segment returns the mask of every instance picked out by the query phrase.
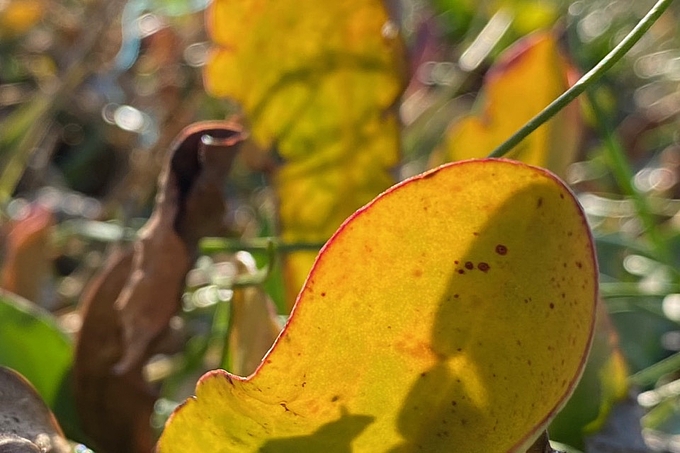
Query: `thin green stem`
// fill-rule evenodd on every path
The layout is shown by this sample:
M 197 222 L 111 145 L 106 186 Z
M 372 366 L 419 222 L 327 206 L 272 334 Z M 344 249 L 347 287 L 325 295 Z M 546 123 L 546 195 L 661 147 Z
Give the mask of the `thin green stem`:
M 618 185 L 624 194 L 632 199 L 654 254 L 654 258 L 667 264 L 671 264 L 672 260 L 664 241 L 660 234 L 653 216 L 648 200 L 633 184 L 634 174 L 625 154 L 623 147 L 606 120 L 606 116 L 591 89 L 586 92 L 588 101 L 597 120 L 597 125 L 604 142 L 604 154 L 607 162 Z
M 246 241 L 215 237 L 203 238 L 200 242 L 199 247 L 202 252 L 208 254 L 223 252 L 247 251 L 249 252 L 268 251 L 273 247 L 273 253 L 284 253 L 298 251 L 313 251 L 318 252 L 324 244 L 323 242 L 299 242 L 291 243 L 283 242 L 275 238 L 257 238 Z
M 632 48 L 670 5 L 673 0 L 659 0 L 644 17 L 624 39 L 606 56 L 595 66 L 583 76 L 571 87 L 528 122 L 524 126 L 492 152 L 488 157 L 500 157 L 505 155 L 531 133 L 551 118 L 598 80 Z
M 680 369 L 680 353 L 677 353 L 652 365 L 630 376 L 628 380 L 632 384 L 642 386 L 650 385 L 655 383 L 659 379 L 665 375 L 676 371 Z

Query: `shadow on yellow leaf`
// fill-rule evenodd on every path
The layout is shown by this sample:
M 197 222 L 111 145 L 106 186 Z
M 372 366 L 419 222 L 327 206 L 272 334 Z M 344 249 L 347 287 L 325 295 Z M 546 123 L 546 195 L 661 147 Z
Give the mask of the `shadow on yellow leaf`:
M 554 176 L 537 168 L 505 160 L 483 160 L 453 163 L 398 184 L 358 211 L 336 232 L 319 255 L 284 330 L 255 373 L 244 379 L 216 369 L 199 380 L 196 398 L 189 399 L 172 415 L 158 444 L 158 452 L 309 451 L 340 452 L 451 452 L 525 451 L 567 400 L 580 376 L 591 341 L 596 306 L 597 274 L 592 242 L 584 215 L 570 191 Z

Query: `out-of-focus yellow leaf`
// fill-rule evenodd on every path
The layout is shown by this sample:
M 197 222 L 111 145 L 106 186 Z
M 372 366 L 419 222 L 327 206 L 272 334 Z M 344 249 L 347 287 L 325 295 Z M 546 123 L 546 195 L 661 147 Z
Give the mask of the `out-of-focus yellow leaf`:
M 561 407 L 578 381 L 590 344 L 595 315 L 597 271 L 591 238 L 584 215 L 570 191 L 555 177 L 541 169 L 506 160 L 480 160 L 448 165 L 406 181 L 381 195 L 343 224 L 319 255 L 282 334 L 255 373 L 246 379 L 216 369 L 199 380 L 196 398 L 189 399 L 172 415 L 157 446 L 159 453 L 238 452 L 467 452 L 524 452 Z
M 550 437 L 578 448 L 583 448 L 585 436 L 595 433 L 604 425 L 614 405 L 627 397 L 629 389 L 628 380 L 629 369 L 626 362 L 619 348 L 617 335 L 612 324 L 604 304 L 600 303 L 598 307 L 593 346 L 586 365 L 583 376 L 569 401 L 550 426 Z
M 469 158 L 486 156 L 567 89 L 569 85 L 570 67 L 560 54 L 554 36 L 549 33 L 540 33 L 522 39 L 507 50 L 487 73 L 478 106 L 479 111 L 453 125 L 447 134 L 445 145 L 448 160 L 461 160 Z M 508 157 L 549 169 L 562 176 L 566 168 L 574 159 L 580 140 L 581 125 L 577 104 L 572 104 L 560 112 L 551 120 L 537 129 L 511 152 Z
M 393 107 L 404 85 L 404 53 L 396 27 L 389 19 L 382 2 L 377 0 L 355 0 L 339 2 L 322 2 L 315 0 L 251 0 L 241 1 L 215 0 L 209 10 L 208 22 L 212 38 L 216 45 L 205 71 L 206 88 L 215 96 L 234 98 L 240 103 L 251 126 L 255 142 L 263 149 L 274 149 L 282 163 L 275 173 L 274 180 L 280 202 L 280 226 L 282 239 L 289 242 L 325 242 L 346 217 L 393 183 L 389 170 L 398 163 L 398 122 Z M 291 305 L 311 266 L 315 253 L 301 252 L 290 255 L 286 264 Z
M 9 0 L 4 2 L 0 2 L 0 38 L 11 37 L 25 33 L 41 19 L 47 8 L 46 0 Z
M 235 374 L 245 376 L 255 371 L 261 360 L 271 347 L 281 330 L 281 326 L 273 303 L 261 286 L 252 285 L 243 287 L 235 287 L 231 303 L 230 326 L 227 344 L 229 350 L 227 368 Z M 257 270 L 254 259 L 249 253 L 241 251 L 236 254 L 235 258 L 239 276 L 254 276 Z

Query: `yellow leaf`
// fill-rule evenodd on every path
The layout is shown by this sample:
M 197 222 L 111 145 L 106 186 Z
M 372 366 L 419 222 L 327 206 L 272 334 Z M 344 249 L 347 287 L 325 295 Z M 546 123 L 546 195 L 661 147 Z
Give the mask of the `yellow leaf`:
M 448 160 L 461 160 L 469 158 L 486 156 L 567 89 L 570 70 L 568 65 L 560 54 L 554 37 L 549 33 L 540 33 L 522 39 L 506 51 L 486 75 L 481 95 L 480 113 L 465 118 L 454 125 L 447 134 L 445 147 Z M 515 148 L 507 157 L 549 169 L 562 176 L 566 168 L 574 159 L 580 140 L 580 122 L 577 104 L 572 104 L 534 132 Z
M 321 251 L 283 331 L 257 371 L 246 379 L 216 369 L 198 381 L 196 398 L 189 399 L 172 415 L 158 444 L 158 453 L 187 452 L 446 452 L 520 452 L 531 444 L 566 400 L 580 376 L 592 337 L 597 291 L 597 272 L 591 239 L 584 215 L 570 191 L 554 176 L 540 169 L 505 160 L 482 160 L 450 164 L 397 185 L 360 210 L 341 227 Z
M 233 98 L 240 103 L 252 127 L 252 134 L 258 146 L 264 149 L 274 148 L 283 163 L 275 172 L 274 181 L 280 202 L 281 239 L 291 242 L 325 242 L 345 218 L 394 182 L 389 172 L 399 161 L 399 130 L 394 105 L 404 85 L 404 53 L 398 34 L 380 0 L 357 0 L 338 2 L 320 2 L 316 0 L 255 0 L 241 1 L 215 0 L 209 10 L 208 22 L 212 38 L 216 44 L 205 72 L 206 87 L 213 95 Z M 290 305 L 302 285 L 316 254 L 302 253 L 290 255 L 287 267 Z
M 10 0 L 5 2 L 0 3 L 0 37 L 5 37 L 19 35 L 25 33 L 39 21 L 42 17 L 47 8 L 46 2 L 42 0 Z
M 235 287 L 231 302 L 230 325 L 227 344 L 229 349 L 227 368 L 236 374 L 244 376 L 248 375 L 255 371 L 261 360 L 271 347 L 281 330 L 275 306 L 261 286 L 252 285 L 243 287 Z M 254 259 L 249 253 L 241 251 L 237 253 L 234 260 L 237 267 L 239 276 L 255 276 L 257 270 Z

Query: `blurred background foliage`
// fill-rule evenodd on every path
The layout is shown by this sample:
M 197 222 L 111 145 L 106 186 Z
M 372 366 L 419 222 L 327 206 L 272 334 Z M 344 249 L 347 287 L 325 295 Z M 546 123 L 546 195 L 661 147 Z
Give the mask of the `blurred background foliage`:
M 76 302 L 112 242 L 130 241 L 149 214 L 164 153 L 179 130 L 194 121 L 227 117 L 239 111 L 235 103 L 210 97 L 203 88 L 202 71 L 210 47 L 204 23 L 205 0 L 0 0 L 0 204 L 2 219 L 2 287 L 40 306 L 38 330 L 54 329 L 73 337 L 80 325 Z M 597 243 L 603 305 L 601 340 L 596 346 L 583 385 L 553 429 L 555 439 L 584 451 L 680 451 L 680 138 L 678 131 L 680 67 L 679 5 L 675 4 L 637 45 L 578 104 L 582 120 L 578 150 L 562 176 L 572 186 L 587 213 Z M 647 0 L 484 0 L 392 0 L 387 3 L 394 22 L 399 25 L 409 58 L 408 81 L 398 112 L 402 123 L 402 162 L 393 172 L 399 180 L 427 169 L 445 142 L 448 131 L 463 117 L 478 109 L 485 74 L 505 49 L 530 33 L 550 29 L 574 71 L 582 74 L 597 63 L 640 19 L 654 3 Z M 165 397 L 156 404 L 155 426 L 160 429 L 170 410 L 190 392 L 202 371 L 230 363 L 224 341 L 228 337 L 230 289 L 219 281 L 233 279 L 233 269 L 222 264 L 224 254 L 245 248 L 268 273 L 263 286 L 284 318 L 287 312 L 284 281 L 277 255 L 268 251 L 263 238 L 277 235 L 277 200 L 269 179 L 244 162 L 237 162 L 226 185 L 229 221 L 237 240 L 203 242 L 203 253 L 189 275 L 183 315 L 177 319 L 188 339 L 181 357 L 160 356 L 146 367 L 148 380 L 163 383 Z M 15 354 L 10 364 L 29 376 L 48 376 L 70 356 L 62 336 L 42 333 L 20 338 L 38 346 L 25 354 L 23 370 Z M 80 438 L 72 407 L 59 398 L 59 382 L 43 383 L 46 398 L 72 437 Z M 14 344 L 7 333 L 25 316 L 0 316 L 2 351 Z M 40 357 L 40 342 L 57 342 L 58 358 Z M 9 295 L 0 300 L 11 312 L 31 313 Z

